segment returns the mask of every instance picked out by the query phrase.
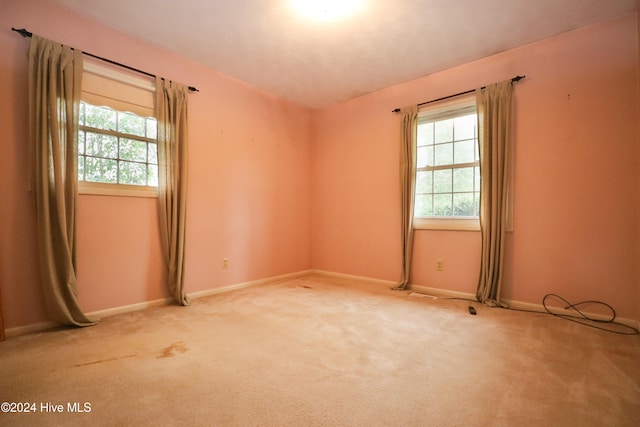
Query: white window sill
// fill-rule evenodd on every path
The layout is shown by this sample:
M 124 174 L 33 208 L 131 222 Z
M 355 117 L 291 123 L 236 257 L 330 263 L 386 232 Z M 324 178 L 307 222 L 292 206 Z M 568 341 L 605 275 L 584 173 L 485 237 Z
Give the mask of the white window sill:
M 425 230 L 441 230 L 464 231 L 480 231 L 480 224 L 478 218 L 414 218 L 414 229 Z
M 78 184 L 78 193 L 85 195 L 96 195 L 117 196 L 136 197 L 157 198 L 158 196 L 157 187 L 141 186 L 134 185 L 116 184 L 100 183 L 80 181 Z

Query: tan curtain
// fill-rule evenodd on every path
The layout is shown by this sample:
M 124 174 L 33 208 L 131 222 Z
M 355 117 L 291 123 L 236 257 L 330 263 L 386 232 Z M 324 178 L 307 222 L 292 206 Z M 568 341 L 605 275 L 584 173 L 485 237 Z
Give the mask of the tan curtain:
M 96 323 L 84 315 L 80 309 L 77 300 L 76 256 L 77 168 L 78 117 L 82 72 L 82 56 L 81 52 L 34 35 L 31 40 L 29 55 L 29 104 L 33 186 L 36 208 L 39 259 L 45 304 L 51 318 L 62 324 L 86 326 Z
M 412 106 L 401 109 L 402 118 L 401 129 L 400 177 L 401 181 L 401 196 L 402 234 L 401 238 L 402 246 L 402 277 L 400 282 L 394 289 L 401 290 L 407 288 L 410 278 L 413 243 L 414 231 L 413 227 L 414 219 L 415 186 L 416 172 L 416 147 L 417 125 L 417 106 Z
M 184 282 L 185 270 L 185 241 L 186 219 L 187 175 L 187 101 L 188 89 L 182 85 L 156 78 L 156 102 L 158 129 L 158 146 L 159 180 L 158 186 L 159 196 L 160 228 L 163 253 L 167 269 L 167 285 L 172 296 L 182 305 L 189 305 L 189 300 L 186 294 Z
M 482 238 L 481 263 L 480 275 L 476 294 L 478 301 L 491 305 L 500 305 L 504 252 L 504 238 L 507 225 L 507 201 L 511 184 L 511 156 L 512 84 L 510 80 L 476 90 L 478 113 L 480 155 L 480 165 L 482 180 L 480 208 L 480 222 Z

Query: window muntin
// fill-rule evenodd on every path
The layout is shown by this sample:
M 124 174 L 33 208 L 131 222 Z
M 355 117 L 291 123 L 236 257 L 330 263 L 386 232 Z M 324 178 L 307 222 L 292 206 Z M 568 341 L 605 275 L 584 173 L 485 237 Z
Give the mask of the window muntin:
M 417 141 L 417 162 L 415 211 L 414 216 L 418 219 L 473 220 L 477 223 L 479 212 L 480 190 L 480 176 L 478 144 L 477 117 L 475 103 L 471 100 L 462 104 L 432 109 L 421 113 L 418 118 Z
M 80 105 L 80 113 L 78 143 L 78 178 L 80 182 L 119 184 L 142 187 L 158 187 L 158 170 L 156 132 L 156 119 L 148 117 L 141 117 L 132 113 L 117 111 L 108 107 L 92 105 L 83 101 Z

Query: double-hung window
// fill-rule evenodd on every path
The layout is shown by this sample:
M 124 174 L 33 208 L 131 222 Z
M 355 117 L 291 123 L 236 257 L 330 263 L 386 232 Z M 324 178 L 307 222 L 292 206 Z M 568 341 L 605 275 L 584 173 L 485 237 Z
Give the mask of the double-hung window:
M 157 146 L 156 136 L 157 128 L 154 107 L 154 86 L 152 81 L 128 73 L 102 64 L 85 61 L 80 109 L 78 141 L 78 172 L 79 192 L 85 194 L 96 194 L 149 197 L 157 197 L 158 173 Z
M 479 230 L 480 185 L 481 181 L 478 146 L 478 128 L 475 95 L 421 110 L 418 115 L 417 134 L 417 163 L 414 218 L 415 228 L 436 229 L 471 230 Z

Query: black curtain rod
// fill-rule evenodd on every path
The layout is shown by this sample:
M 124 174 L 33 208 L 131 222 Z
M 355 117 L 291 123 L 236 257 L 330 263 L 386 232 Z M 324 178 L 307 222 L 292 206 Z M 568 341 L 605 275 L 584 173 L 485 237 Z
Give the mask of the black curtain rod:
M 129 70 L 155 78 L 156 75 L 121 63 L 83 51 L 82 53 L 86 55 L 105 62 L 124 68 Z M 33 33 L 30 32 L 25 29 L 17 29 L 12 27 L 12 30 L 18 33 L 24 37 L 32 37 Z M 192 86 L 188 86 L 188 89 L 193 92 L 199 92 L 199 90 Z
M 432 100 L 424 102 L 417 104 L 418 107 L 426 105 L 432 103 L 452 98 L 471 93 L 475 92 L 475 89 L 471 89 L 466 91 L 451 95 Z M 511 79 L 511 83 L 517 82 L 526 77 L 527 76 L 516 76 Z M 392 110 L 393 113 L 397 113 L 401 111 L 400 107 Z M 485 89 L 486 86 L 484 86 L 480 89 Z

